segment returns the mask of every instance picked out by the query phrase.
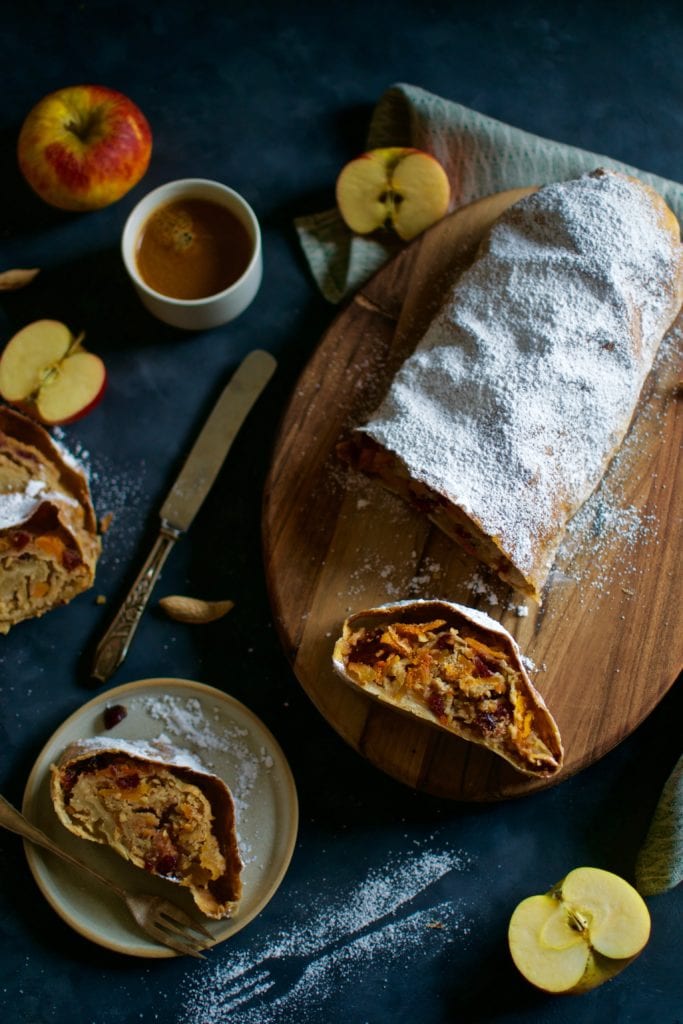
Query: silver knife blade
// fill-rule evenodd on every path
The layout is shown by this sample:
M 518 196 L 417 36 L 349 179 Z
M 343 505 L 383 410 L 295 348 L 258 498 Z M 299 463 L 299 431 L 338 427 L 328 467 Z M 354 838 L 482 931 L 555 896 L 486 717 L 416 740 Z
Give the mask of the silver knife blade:
M 275 370 L 276 360 L 263 350 L 255 350 L 246 357 L 225 388 L 198 437 L 161 509 L 161 528 L 156 541 L 127 595 L 96 649 L 91 674 L 94 679 L 105 681 L 113 674 L 125 658 L 156 581 L 175 541 L 188 528 L 212 485 L 244 420 Z
M 160 510 L 161 520 L 175 531 L 181 533 L 187 530 L 214 482 L 237 434 L 252 407 L 270 379 L 276 367 L 276 360 L 264 350 L 253 350 L 243 361 L 228 383 L 209 416 Z

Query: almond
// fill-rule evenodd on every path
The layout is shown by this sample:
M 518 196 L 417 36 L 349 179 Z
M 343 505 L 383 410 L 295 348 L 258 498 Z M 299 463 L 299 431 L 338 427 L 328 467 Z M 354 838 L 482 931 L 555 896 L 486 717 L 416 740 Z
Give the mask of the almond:
M 234 607 L 234 602 L 230 600 L 216 601 L 211 601 L 180 595 L 172 595 L 160 599 L 159 603 L 163 610 L 171 619 L 182 622 L 194 624 L 202 624 L 212 622 L 226 615 Z

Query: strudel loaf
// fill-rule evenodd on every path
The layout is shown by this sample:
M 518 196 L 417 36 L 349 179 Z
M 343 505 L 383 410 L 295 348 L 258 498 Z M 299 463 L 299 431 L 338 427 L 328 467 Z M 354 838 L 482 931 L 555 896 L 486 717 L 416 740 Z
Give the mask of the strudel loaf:
M 107 845 L 135 866 L 188 888 L 199 910 L 214 919 L 232 916 L 242 893 L 241 862 L 236 834 L 234 804 L 228 785 L 187 754 L 166 749 L 158 743 L 97 737 L 73 743 L 64 751 L 57 765 L 51 766 L 51 796 L 56 813 L 66 828 L 82 838 Z
M 678 222 L 659 195 L 637 179 L 599 169 L 580 178 L 544 187 L 511 206 L 496 222 L 471 265 L 450 289 L 446 302 L 396 376 L 378 410 L 339 447 L 341 456 L 414 504 L 446 532 L 518 590 L 539 599 L 568 521 L 594 490 L 625 435 L 661 340 L 679 311 L 683 295 L 683 263 Z

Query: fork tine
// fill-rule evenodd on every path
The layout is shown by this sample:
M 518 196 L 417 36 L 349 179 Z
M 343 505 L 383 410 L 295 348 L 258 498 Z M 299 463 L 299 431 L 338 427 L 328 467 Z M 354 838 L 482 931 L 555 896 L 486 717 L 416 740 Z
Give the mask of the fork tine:
M 200 947 L 189 941 L 185 941 L 168 932 L 156 923 L 148 922 L 145 928 L 146 933 L 162 944 L 183 955 L 188 955 L 196 958 L 205 959 L 200 949 L 206 947 Z
M 159 917 L 173 921 L 183 925 L 187 928 L 200 934 L 209 941 L 213 941 L 214 937 L 200 922 L 177 906 L 166 903 L 158 904 L 157 911 Z
M 154 925 L 146 925 L 145 932 L 164 946 L 167 946 L 183 956 L 194 956 L 200 959 L 206 959 L 206 956 L 198 949 L 183 942 L 176 941 L 159 928 Z
M 154 923 L 158 927 L 180 937 L 196 947 L 205 949 L 212 944 L 212 936 L 208 939 L 195 935 L 183 925 L 178 923 L 172 918 L 159 915 Z

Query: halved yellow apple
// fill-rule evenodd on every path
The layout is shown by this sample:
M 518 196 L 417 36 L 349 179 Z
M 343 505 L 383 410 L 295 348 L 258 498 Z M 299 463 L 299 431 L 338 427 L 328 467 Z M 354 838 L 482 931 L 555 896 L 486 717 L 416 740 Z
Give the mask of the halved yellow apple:
M 450 198 L 450 184 L 443 166 L 430 154 L 418 149 L 405 147 L 386 147 L 368 151 L 345 165 L 338 177 L 336 185 L 336 198 L 340 214 L 349 228 L 359 234 L 368 234 L 382 227 L 392 228 L 401 239 L 410 240 L 443 217 L 447 211 Z
M 580 993 L 595 988 L 624 969 L 645 948 L 650 932 L 650 917 L 647 907 L 638 892 L 621 877 L 601 869 L 582 867 L 572 871 L 547 894 L 528 897 L 517 906 L 511 917 L 508 934 L 509 949 L 516 966 L 526 979 L 539 988 L 552 993 Z
M 98 403 L 104 392 L 107 376 L 103 360 L 82 347 L 83 334 L 75 338 L 67 326 L 57 321 L 45 319 L 28 324 L 9 340 L 0 358 L 0 397 L 47 425 L 65 424 L 80 418 L 92 409 Z

